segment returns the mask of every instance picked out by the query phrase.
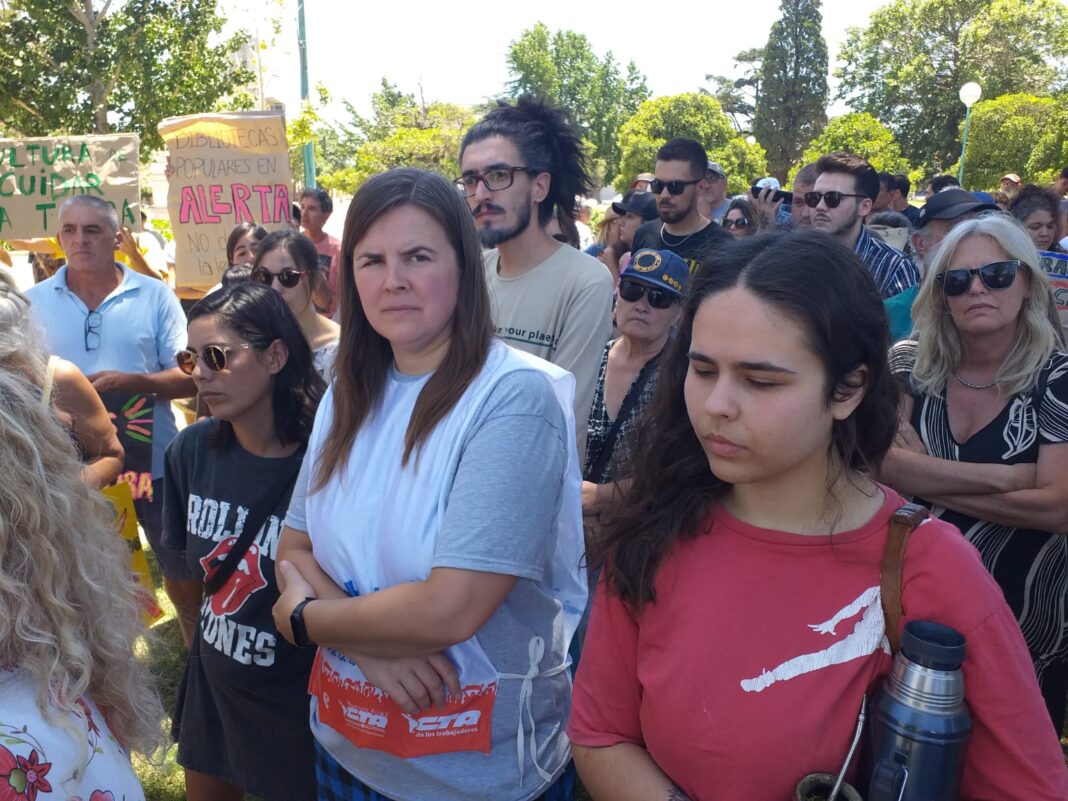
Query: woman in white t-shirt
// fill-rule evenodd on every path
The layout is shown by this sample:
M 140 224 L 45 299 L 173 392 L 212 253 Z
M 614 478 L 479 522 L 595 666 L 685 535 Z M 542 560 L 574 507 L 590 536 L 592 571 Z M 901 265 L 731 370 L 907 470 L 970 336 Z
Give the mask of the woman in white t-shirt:
M 134 658 L 133 645 L 142 628 L 127 548 L 114 529 L 113 512 L 103 497 L 82 479 L 82 466 L 68 433 L 49 406 L 41 402 L 39 388 L 15 371 L 0 370 L 0 460 L 5 473 L 0 485 L 0 755 L 0 799 L 115 797 L 132 801 L 145 798 L 130 763 L 129 750 L 152 753 L 162 741 L 162 708 L 147 670 Z
M 564 800 L 571 797 L 570 749 L 563 731 L 569 709 L 568 645 L 586 600 L 582 569 L 581 494 L 572 414 L 573 380 L 569 373 L 495 341 L 478 239 L 470 213 L 456 188 L 437 175 L 405 168 L 376 176 L 362 186 L 349 208 L 343 243 L 340 303 L 342 328 L 335 382 L 322 401 L 279 547 L 281 597 L 274 611 L 279 630 L 296 644 L 320 646 L 310 685 L 320 798 L 492 798 L 499 801 Z

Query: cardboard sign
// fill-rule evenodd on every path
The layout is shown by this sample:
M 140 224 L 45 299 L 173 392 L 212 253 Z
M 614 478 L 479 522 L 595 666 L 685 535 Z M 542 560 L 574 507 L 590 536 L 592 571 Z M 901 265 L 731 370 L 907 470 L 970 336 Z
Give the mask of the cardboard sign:
M 124 470 L 116 481 L 129 485 L 133 498 L 152 501 L 152 438 L 155 397 L 148 394 L 111 391 L 100 393 L 101 399 L 108 411 L 117 431 L 119 440 L 125 451 Z
M 1055 301 L 1065 336 L 1068 338 L 1068 254 L 1040 251 L 1039 253 L 1040 261 L 1050 280 Z
M 168 206 L 176 243 L 176 282 L 179 287 L 208 288 L 218 283 L 227 266 L 226 239 L 237 224 L 248 222 L 258 224 L 270 231 L 286 228 L 291 220 L 292 189 L 290 163 L 283 116 L 275 112 L 238 112 L 222 114 L 205 114 L 165 119 L 157 127 L 167 145 L 173 173 L 169 183 Z
M 106 200 L 115 207 L 120 223 L 136 230 L 141 230 L 139 198 L 139 137 L 134 134 L 119 134 L 15 139 L 0 139 L 0 239 L 25 239 L 54 236 L 58 230 L 58 208 L 66 199 L 79 194 L 90 194 Z
M 138 598 L 142 619 L 146 627 L 163 617 L 164 613 L 155 600 L 155 587 L 138 531 L 138 525 L 130 485 L 122 481 L 103 489 L 102 493 L 111 503 L 115 512 L 115 525 L 118 533 L 126 541 L 131 553 L 130 565 L 136 582 L 139 588 Z

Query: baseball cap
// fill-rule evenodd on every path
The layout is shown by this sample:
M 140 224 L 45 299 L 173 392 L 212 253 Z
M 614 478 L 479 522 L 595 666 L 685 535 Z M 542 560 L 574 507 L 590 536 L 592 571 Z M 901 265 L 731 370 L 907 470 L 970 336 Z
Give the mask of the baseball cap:
M 1001 180 L 1009 179 L 1014 183 L 1022 183 L 1020 176 L 1014 173 L 1009 173 L 1002 176 Z
M 656 196 L 650 192 L 635 190 L 628 190 L 621 200 L 612 203 L 612 209 L 620 216 L 631 213 L 641 216 L 644 221 L 649 221 L 658 218 L 656 202 Z
M 762 189 L 770 188 L 776 190 L 782 189 L 779 182 L 775 177 L 769 177 L 758 179 L 758 181 L 753 185 Z
M 712 173 L 724 179 L 728 178 L 725 171 L 720 165 L 719 163 L 709 160 L 707 164 L 707 172 Z
M 950 220 L 969 213 L 992 210 L 997 211 L 998 207 L 992 203 L 985 202 L 971 193 L 959 188 L 949 188 L 932 196 L 920 210 L 917 227 L 922 227 L 932 220 Z
M 650 182 L 655 179 L 654 174 L 648 172 L 644 172 L 637 175 L 634 182 L 643 181 Z
M 682 296 L 688 290 L 690 275 L 689 268 L 684 260 L 675 253 L 665 250 L 641 249 L 633 254 L 629 263 L 620 275 L 620 280 L 631 278 L 658 287 Z

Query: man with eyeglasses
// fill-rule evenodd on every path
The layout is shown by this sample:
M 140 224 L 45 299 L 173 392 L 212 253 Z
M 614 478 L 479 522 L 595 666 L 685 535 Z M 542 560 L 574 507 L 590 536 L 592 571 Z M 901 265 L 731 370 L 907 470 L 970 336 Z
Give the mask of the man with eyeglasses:
M 836 152 L 821 157 L 817 163 L 818 174 L 813 190 L 805 194 L 805 203 L 812 211 L 813 227 L 831 234 L 848 247 L 867 265 L 881 295 L 885 299 L 919 283 L 919 272 L 908 256 L 868 233 L 863 224 L 864 218 L 869 214 L 880 189 L 879 175 L 867 161 L 851 153 Z
M 634 236 L 633 250 L 647 249 L 671 251 L 686 261 L 692 273 L 699 263 L 707 259 L 717 245 L 731 241 L 732 237 L 719 225 L 701 214 L 699 206 L 700 190 L 699 185 L 706 181 L 709 163 L 703 146 L 691 139 L 675 138 L 663 145 L 657 153 L 653 180 L 650 184 L 650 189 L 656 197 L 659 219 L 640 226 Z
M 52 353 L 77 365 L 98 392 L 145 393 L 158 399 L 152 414 L 152 493 L 135 500 L 136 513 L 160 564 L 166 590 L 178 610 L 187 644 L 193 629 L 200 600 L 200 584 L 192 580 L 182 554 L 162 547 L 162 481 L 165 450 L 178 432 L 170 400 L 195 395 L 193 381 L 178 369 L 175 354 L 186 347 L 186 320 L 174 291 L 161 281 L 143 276 L 113 260 L 119 226 L 115 211 L 107 202 L 93 195 L 76 195 L 60 205 L 58 239 L 68 261 L 55 275 L 26 291 L 34 318 L 43 329 Z
M 608 269 L 595 258 L 555 240 L 544 228 L 559 208 L 569 215 L 574 211 L 575 198 L 593 193 L 579 136 L 570 123 L 565 111 L 524 96 L 514 105 L 502 102 L 465 133 L 460 152 L 461 175 L 456 184 L 466 199 L 483 245 L 486 276 L 496 334 L 508 344 L 565 368 L 576 377 L 574 410 L 579 453 L 585 453 L 586 430 L 601 354 L 611 331 L 611 311 L 614 283 Z

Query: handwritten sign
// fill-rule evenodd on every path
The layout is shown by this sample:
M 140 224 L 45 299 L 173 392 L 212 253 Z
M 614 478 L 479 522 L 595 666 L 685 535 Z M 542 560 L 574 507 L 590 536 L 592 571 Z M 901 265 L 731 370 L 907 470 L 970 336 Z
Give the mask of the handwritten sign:
M 0 139 L 0 239 L 23 239 L 54 236 L 58 229 L 58 208 L 67 198 L 80 194 L 89 194 L 105 199 L 115 207 L 121 224 L 140 231 L 139 182 L 138 168 L 139 136 L 132 134 L 14 139 Z
M 226 240 L 233 228 L 240 223 L 256 223 L 270 230 L 284 228 L 290 224 L 292 198 L 290 165 L 283 116 L 275 112 L 240 112 L 236 113 L 195 115 L 165 119 L 157 126 L 167 146 L 174 173 L 170 179 L 168 205 L 176 243 L 176 278 L 179 287 L 209 287 L 217 283 L 227 267 Z
M 1068 254 L 1052 252 L 1039 251 L 1040 261 L 1049 278 L 1052 288 L 1054 299 L 1060 318 L 1063 332 L 1068 339 Z
M 154 594 L 155 586 L 138 531 L 138 525 L 130 485 L 121 481 L 102 490 L 106 498 L 111 502 L 115 515 L 115 526 L 119 535 L 127 544 L 130 550 L 130 567 L 138 588 L 138 602 L 143 623 L 148 626 L 163 617 L 164 613 L 156 601 Z

